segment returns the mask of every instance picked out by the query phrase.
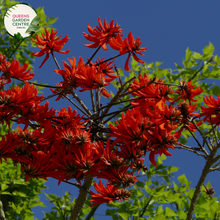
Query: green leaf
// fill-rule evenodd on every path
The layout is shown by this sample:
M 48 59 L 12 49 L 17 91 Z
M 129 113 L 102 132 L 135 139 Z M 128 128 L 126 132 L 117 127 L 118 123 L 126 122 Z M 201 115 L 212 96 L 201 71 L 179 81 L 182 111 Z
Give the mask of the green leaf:
M 213 53 L 214 51 L 214 46 L 210 43 L 209 42 L 209 46 L 205 46 L 203 50 L 204 55 L 209 55 Z
M 185 178 L 185 174 L 182 175 L 177 178 L 181 184 L 186 184 L 187 186 L 188 182 L 188 181 L 186 177 Z
M 1 190 L 3 191 L 9 187 L 7 184 L 3 183 L 1 185 Z
M 217 54 L 214 58 L 214 61 L 218 64 L 220 64 L 220 58 Z
M 212 94 L 216 95 L 217 97 L 220 93 L 220 87 L 216 85 L 214 86 L 210 89 L 212 92 Z
M 158 67 L 164 63 L 162 62 L 155 62 L 155 66 Z
M 48 23 L 51 24 L 55 23 L 57 21 L 58 17 L 57 18 L 51 17 L 48 18 Z
M 189 61 L 190 57 L 191 59 L 192 53 L 189 49 L 188 47 L 186 50 L 185 60 L 186 62 Z
M 128 219 L 130 215 L 126 212 L 118 212 L 118 213 L 123 219 L 127 220 Z
M 160 205 L 156 210 L 157 215 L 159 215 L 163 213 L 164 212 L 163 209 L 163 205 Z
M 202 55 L 198 54 L 200 53 L 194 52 L 193 55 L 194 59 L 201 59 Z
M 23 39 L 23 38 L 19 32 L 16 34 L 14 34 L 14 38 L 19 39 Z
M 164 210 L 166 215 L 170 217 L 173 216 L 177 216 L 177 213 L 176 213 L 171 209 L 167 207 L 168 208 L 164 208 L 166 209 Z

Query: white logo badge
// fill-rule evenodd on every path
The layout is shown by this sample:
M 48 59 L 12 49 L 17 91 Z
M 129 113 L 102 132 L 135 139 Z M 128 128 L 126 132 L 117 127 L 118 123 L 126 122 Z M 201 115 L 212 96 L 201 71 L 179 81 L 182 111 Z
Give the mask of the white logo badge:
M 38 29 L 39 19 L 36 12 L 32 7 L 28 5 L 23 3 L 19 3 L 12 6 L 7 10 L 4 16 L 4 24 L 7 31 L 10 35 L 16 38 L 22 39 L 28 37 L 34 33 Z

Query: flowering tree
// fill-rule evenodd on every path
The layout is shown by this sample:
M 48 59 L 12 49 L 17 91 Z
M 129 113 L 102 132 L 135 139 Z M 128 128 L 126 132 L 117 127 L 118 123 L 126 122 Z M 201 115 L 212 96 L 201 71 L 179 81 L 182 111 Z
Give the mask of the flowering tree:
M 31 54 L 38 57 L 45 56 L 40 69 L 51 55 L 58 68 L 53 71 L 62 76 L 62 81 L 58 82 L 56 86 L 39 84 L 31 81 L 34 76 L 26 63 L 21 64 L 18 59 L 10 60 L 6 53 L 2 52 L 0 56 L 1 85 L 0 96 L 0 111 L 1 123 L 8 126 L 8 131 L 2 138 L 0 144 L 0 156 L 4 159 L 10 158 L 15 165 L 20 164 L 21 170 L 24 174 L 26 182 L 33 178 L 46 180 L 50 177 L 56 178 L 59 185 L 62 181 L 79 188 L 79 194 L 71 211 L 70 220 L 78 218 L 83 207 L 87 206 L 94 207 L 93 212 L 101 203 L 111 203 L 117 200 L 128 200 L 132 194 L 125 188 L 135 185 L 143 187 L 138 181 L 137 176 L 141 170 L 150 180 L 152 169 L 164 169 L 155 161 L 155 155 L 161 155 L 172 156 L 170 149 L 178 148 L 188 150 L 206 159 L 205 166 L 197 185 L 190 198 L 189 207 L 185 210 L 179 205 L 178 212 L 182 215 L 182 219 L 191 219 L 205 179 L 208 173 L 215 170 L 219 170 L 219 157 L 217 153 L 219 146 L 219 138 L 218 126 L 220 122 L 220 99 L 202 94 L 215 95 L 216 88 L 208 91 L 207 85 L 200 82 L 207 76 L 218 78 L 220 58 L 212 55 L 214 49 L 211 44 L 204 49 L 204 54 L 193 53 L 188 49 L 183 63 L 184 67 L 177 66 L 177 73 L 158 68 L 159 63 L 148 65 L 137 56 L 143 55 L 147 48 L 141 46 L 140 38 L 135 39 L 131 32 L 123 40 L 121 27 L 112 20 L 109 24 L 105 19 L 103 24 L 98 17 L 98 26 L 93 28 L 88 24 L 88 34 L 84 32 L 84 37 L 93 43 L 84 45 L 97 50 L 86 62 L 80 57 L 77 64 L 75 57 L 68 58 L 68 62 L 64 61 L 62 68 L 55 56 L 55 52 L 67 54 L 69 50 L 62 51 L 63 47 L 69 40 L 68 35 L 61 39 L 53 29 L 47 28 L 31 39 L 41 51 Z M 78 110 L 73 110 L 71 106 L 63 108 L 59 111 L 49 107 L 48 99 L 57 96 L 56 100 L 65 99 Z M 102 49 L 107 51 L 109 47 L 117 51 L 115 56 L 106 60 L 103 58 L 93 61 L 94 56 Z M 131 71 L 129 77 L 124 77 L 122 70 L 118 70 L 115 63 L 116 58 L 123 55 L 127 56 L 124 67 L 125 71 Z M 75 91 L 90 92 L 92 112 L 87 103 L 83 102 Z M 143 211 L 137 215 L 141 219 L 148 212 L 149 204 L 154 195 L 149 187 L 145 186 L 146 191 L 151 195 Z M 46 97 L 39 95 L 36 86 L 42 86 L 51 90 L 51 95 Z M 190 135 L 197 141 L 198 147 L 186 146 L 186 139 Z M 211 198 L 214 192 L 212 188 L 204 186 L 204 192 Z M 115 85 L 116 90 L 115 94 L 110 94 L 106 87 L 111 84 Z M 22 84 L 7 88 L 13 79 L 20 80 Z M 147 154 L 152 165 L 149 171 L 144 162 Z M 109 98 L 109 103 L 104 106 L 101 102 L 101 97 Z M 18 128 L 15 132 L 11 130 L 11 122 L 17 123 Z M 95 190 L 89 190 L 95 177 L 100 181 L 94 184 Z M 179 182 L 186 184 L 187 180 L 181 177 Z M 132 55 L 132 69 L 128 66 Z M 203 65 L 199 68 L 198 60 L 203 61 Z M 121 109 L 115 110 L 117 105 L 123 105 Z M 178 188 L 174 187 L 174 193 L 179 193 Z M 90 195 L 89 206 L 87 199 L 88 193 Z M 217 216 L 219 207 L 213 213 Z M 206 106 L 200 106 L 203 100 Z M 64 200 L 69 201 L 67 194 Z M 197 138 L 199 132 L 202 138 Z M 125 214 L 120 215 L 125 218 Z

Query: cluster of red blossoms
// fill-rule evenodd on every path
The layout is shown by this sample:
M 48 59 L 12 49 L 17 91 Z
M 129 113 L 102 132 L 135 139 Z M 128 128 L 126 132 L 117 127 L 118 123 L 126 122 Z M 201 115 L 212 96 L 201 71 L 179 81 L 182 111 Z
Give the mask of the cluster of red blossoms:
M 203 122 L 220 125 L 220 98 L 216 99 L 209 97 L 204 98 L 207 107 L 202 107 L 202 113 L 196 112 L 195 96 L 201 94 L 203 90 L 194 86 L 190 82 L 182 81 L 175 90 L 160 79 L 149 79 L 147 75 L 141 75 L 130 83 L 129 90 L 117 93 L 121 95 L 128 93 L 132 95 L 131 108 L 125 113 L 121 113 L 121 118 L 115 125 L 106 126 L 103 119 L 108 115 L 101 115 L 101 111 L 96 111 L 85 119 L 84 116 L 77 115 L 76 110 L 63 108 L 59 111 L 48 108 L 48 102 L 42 104 L 44 96 L 38 96 L 37 89 L 27 81 L 33 78 L 34 74 L 27 70 L 28 64 L 20 66 L 19 61 L 8 62 L 5 56 L 0 55 L 0 70 L 2 74 L 0 78 L 0 122 L 9 126 L 11 121 L 25 125 L 22 130 L 19 126 L 16 132 L 9 131 L 0 141 L 0 158 L 11 158 L 15 163 L 21 163 L 22 169 L 26 176 L 26 181 L 30 178 L 43 178 L 54 177 L 60 181 L 76 179 L 79 183 L 90 175 L 107 180 L 106 189 L 101 181 L 94 186 L 98 193 L 91 192 L 93 205 L 130 198 L 129 192 L 124 189 L 134 184 L 139 180 L 135 177 L 134 172 L 148 169 L 144 164 L 144 157 L 149 151 L 149 160 L 156 167 L 155 154 L 171 155 L 168 149 L 174 149 L 183 130 L 196 131 L 196 127 L 201 125 L 202 121 L 195 124 L 194 120 L 204 116 Z M 51 91 L 58 96 L 57 100 L 65 94 L 70 94 L 78 87 L 83 91 L 95 89 L 99 93 L 106 97 L 110 96 L 105 87 L 118 76 L 113 74 L 113 60 L 107 64 L 104 59 L 100 59 L 93 64 L 90 60 L 86 65 L 81 56 L 77 65 L 74 57 L 68 59 L 70 64 L 63 61 L 64 69 L 58 69 L 54 71 L 62 76 L 64 80 L 59 83 L 60 88 Z M 107 49 L 107 43 L 114 49 L 119 51 L 120 55 L 128 53 L 125 69 L 129 70 L 128 61 L 131 54 L 138 62 L 142 62 L 135 53 L 141 54 L 147 48 L 140 48 L 140 37 L 135 40 L 130 31 L 128 38 L 122 39 L 120 25 L 115 25 L 113 20 L 109 25 L 105 19 L 103 27 L 99 17 L 99 27 L 93 28 L 88 25 L 89 35 L 84 33 L 84 37 L 94 43 L 85 46 L 92 48 L 99 48 Z M 50 33 L 46 28 L 42 38 L 36 35 L 36 42 L 41 51 L 33 55 L 38 56 L 47 55 L 42 65 L 54 51 L 59 52 L 68 40 L 67 36 L 61 40 L 52 29 Z M 11 82 L 11 77 L 25 82 L 23 87 L 16 86 L 6 90 L 4 86 Z M 178 94 L 177 98 L 173 99 L 172 93 Z M 105 108 L 110 109 L 110 105 Z

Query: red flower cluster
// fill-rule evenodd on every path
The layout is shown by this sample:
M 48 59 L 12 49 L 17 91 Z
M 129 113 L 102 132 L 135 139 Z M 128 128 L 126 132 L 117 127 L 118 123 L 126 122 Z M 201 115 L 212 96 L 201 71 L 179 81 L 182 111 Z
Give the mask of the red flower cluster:
M 114 21 L 113 19 L 110 23 L 110 26 L 108 22 L 106 22 L 106 17 L 104 20 L 104 26 L 102 25 L 100 17 L 98 18 L 99 26 L 99 27 L 97 26 L 93 28 L 88 24 L 87 29 L 88 27 L 88 30 L 91 35 L 89 35 L 85 33 L 83 33 L 84 37 L 88 40 L 94 42 L 94 43 L 86 45 L 88 48 L 96 48 L 101 45 L 104 50 L 108 50 L 106 46 L 109 42 L 109 40 L 113 38 L 117 35 L 119 35 L 121 36 L 122 29 L 120 29 L 120 25 L 117 24 L 117 22 L 114 26 Z
M 63 39 L 59 40 L 61 38 L 61 34 L 58 38 L 56 35 L 58 31 L 54 32 L 52 28 L 50 33 L 45 27 L 45 35 L 42 33 L 41 32 L 42 37 L 40 37 L 37 33 L 35 41 L 33 38 L 31 38 L 33 42 L 34 42 L 39 45 L 36 46 L 42 50 L 36 53 L 32 53 L 32 55 L 39 57 L 44 56 L 42 55 L 46 54 L 46 56 L 41 65 L 39 68 L 41 68 L 46 61 L 48 60 L 49 56 L 49 54 L 55 51 L 59 53 L 66 54 L 71 50 L 61 51 L 64 45 L 70 38 L 66 35 Z M 40 45 L 42 46 L 39 46 Z
M 134 58 L 137 62 L 143 63 L 145 62 L 141 60 L 136 56 L 135 52 L 141 55 L 144 55 L 140 52 L 145 52 L 147 48 L 148 47 L 142 48 L 140 48 L 141 42 L 139 37 L 135 40 L 133 36 L 131 31 L 128 36 L 129 37 L 122 40 L 122 38 L 120 38 L 124 35 L 120 34 L 123 30 L 116 24 L 114 27 L 114 20 L 111 21 L 110 25 L 106 22 L 106 18 L 104 21 L 104 28 L 99 17 L 99 27 L 94 28 L 92 29 L 89 24 L 88 27 L 88 31 L 89 31 L 91 35 L 89 35 L 85 33 L 83 33 L 86 39 L 95 43 L 87 45 L 84 45 L 90 48 L 96 48 L 101 45 L 104 50 L 107 50 L 106 45 L 109 44 L 111 48 L 112 48 L 119 51 L 121 55 L 128 53 L 129 53 L 128 57 L 127 57 L 125 65 L 125 69 L 126 71 L 130 71 L 129 65 L 128 65 L 131 54 L 132 54 Z
M 34 77 L 34 73 L 30 73 L 31 69 L 27 70 L 28 66 L 28 64 L 26 63 L 22 66 L 20 66 L 20 62 L 14 59 L 13 59 L 12 63 L 6 60 L 6 56 L 2 56 L 2 54 L 0 54 L 0 71 L 4 73 L 1 76 L 0 80 L 7 81 L 5 84 L 11 82 L 11 78 L 13 78 L 21 80 L 29 80 L 33 78 Z
M 83 89 L 79 90 L 81 92 L 94 89 L 98 89 L 102 94 L 103 96 L 108 97 L 113 96 L 106 92 L 108 91 L 104 88 L 111 83 L 110 82 L 116 78 L 118 77 L 109 73 L 112 73 L 112 70 L 113 66 L 111 66 L 112 62 L 108 63 L 106 63 L 97 67 L 94 65 L 85 65 L 85 63 L 81 57 L 80 56 L 78 64 L 76 67 L 76 61 L 74 57 L 68 59 L 70 63 L 70 67 L 64 60 L 63 62 L 64 66 L 64 70 L 53 70 L 64 77 L 64 81 L 60 82 L 63 86 L 63 88 L 71 88 L 69 89 L 80 87 Z M 52 92 L 56 93 L 58 91 L 51 89 Z M 58 100 L 61 96 L 57 99 Z

